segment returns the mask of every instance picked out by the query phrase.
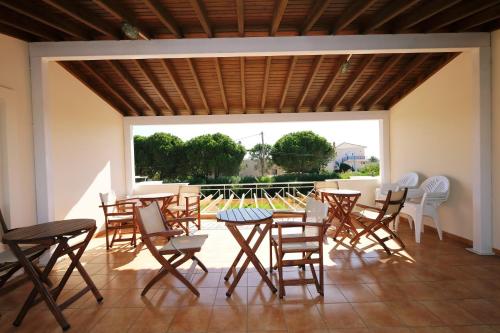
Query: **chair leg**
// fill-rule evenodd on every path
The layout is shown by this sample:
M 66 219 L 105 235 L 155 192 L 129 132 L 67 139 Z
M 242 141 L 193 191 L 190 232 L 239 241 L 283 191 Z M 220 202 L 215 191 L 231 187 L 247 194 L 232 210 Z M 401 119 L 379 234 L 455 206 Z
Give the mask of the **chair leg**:
M 437 211 L 435 209 L 432 213 L 432 218 L 435 224 L 438 234 L 440 240 L 442 240 L 443 239 L 441 226 L 440 225 L 439 215 Z
M 106 250 L 109 250 L 110 246 L 109 245 L 109 232 L 107 222 L 105 222 L 105 227 L 106 243 Z
M 272 251 L 273 253 L 272 235 L 272 231 L 270 231 L 269 238 L 269 258 L 270 262 L 269 269 L 270 274 L 272 274 L 273 270 L 273 256 Z
M 277 260 L 278 270 L 279 288 L 279 298 L 283 298 L 285 295 L 285 289 L 283 283 L 283 275 L 282 258 L 282 254 L 280 253 Z
M 200 261 L 196 256 L 193 256 L 192 260 L 196 260 L 197 261 L 197 265 L 201 267 L 200 268 L 205 272 L 209 272 L 208 271 L 206 267 L 202 261 L 201 263 L 201 259 Z
M 319 276 L 320 292 L 319 292 L 321 296 L 324 296 L 324 275 L 323 256 L 323 250 L 321 247 L 319 255 Z
M 423 228 L 422 224 L 423 222 L 423 217 L 421 212 L 417 212 L 417 213 L 414 219 L 415 233 L 415 239 L 416 243 L 420 243 L 422 230 Z

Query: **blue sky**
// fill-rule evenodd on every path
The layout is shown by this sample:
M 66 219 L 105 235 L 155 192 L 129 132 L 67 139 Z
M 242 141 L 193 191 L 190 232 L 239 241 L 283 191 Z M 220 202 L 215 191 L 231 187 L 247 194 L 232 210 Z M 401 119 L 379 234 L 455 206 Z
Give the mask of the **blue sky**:
M 250 148 L 261 141 L 260 132 L 264 132 L 264 137 L 265 143 L 273 144 L 282 136 L 288 133 L 305 130 L 310 130 L 324 137 L 331 142 L 335 142 L 337 145 L 343 142 L 347 142 L 367 146 L 366 155 L 379 157 L 379 132 L 378 121 L 374 120 L 358 120 L 354 121 L 293 122 L 279 123 L 255 123 L 233 124 L 205 124 L 183 125 L 160 125 L 134 126 L 134 135 L 150 135 L 156 132 L 165 132 L 170 133 L 179 137 L 183 140 L 188 140 L 196 136 L 203 134 L 209 134 L 219 132 L 228 135 L 236 141 L 240 141 L 246 148 Z

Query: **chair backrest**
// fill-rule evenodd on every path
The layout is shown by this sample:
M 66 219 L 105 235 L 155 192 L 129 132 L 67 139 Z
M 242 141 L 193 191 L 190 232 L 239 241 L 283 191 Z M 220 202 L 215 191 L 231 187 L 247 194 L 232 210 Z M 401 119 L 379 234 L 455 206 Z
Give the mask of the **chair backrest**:
M 450 187 L 450 183 L 447 177 L 443 176 L 434 176 L 428 178 L 421 184 L 420 189 L 425 193 L 439 193 L 443 194 L 443 199 L 447 200 L 449 193 Z
M 397 182 L 397 183 L 400 188 L 407 187 L 415 187 L 418 185 L 419 177 L 417 173 L 413 172 L 409 172 L 409 173 L 403 175 Z
M 103 192 L 99 193 L 100 198 L 102 206 L 107 205 L 111 205 L 115 204 L 117 199 L 114 191 L 110 190 L 109 192 Z M 116 207 L 111 207 L 109 208 L 103 207 L 104 212 L 107 213 L 111 213 L 116 212 Z
M 184 185 L 179 187 L 179 202 L 184 202 L 185 200 L 184 198 L 191 195 L 196 194 L 200 194 L 201 190 L 201 187 L 196 185 Z
M 383 213 L 384 219 L 390 218 L 391 220 L 396 217 L 396 216 L 400 211 L 403 207 L 405 202 L 408 191 L 408 188 L 404 188 L 397 191 L 389 191 L 385 201 L 382 209 Z
M 153 203 L 145 207 L 137 207 L 137 223 L 142 235 L 146 236 L 153 233 L 163 232 L 169 229 L 165 221 L 160 209 L 158 202 L 154 201 Z
M 9 230 L 7 226 L 6 222 L 2 213 L 1 208 L 0 211 L 0 225 L 2 230 L 2 234 L 4 234 L 8 232 Z
M 308 197 L 305 209 L 306 217 L 306 222 L 324 223 L 328 215 L 328 204 L 324 203 L 319 200 L 313 199 L 315 198 Z M 307 226 L 305 229 L 306 236 L 317 236 L 321 229 L 317 227 Z

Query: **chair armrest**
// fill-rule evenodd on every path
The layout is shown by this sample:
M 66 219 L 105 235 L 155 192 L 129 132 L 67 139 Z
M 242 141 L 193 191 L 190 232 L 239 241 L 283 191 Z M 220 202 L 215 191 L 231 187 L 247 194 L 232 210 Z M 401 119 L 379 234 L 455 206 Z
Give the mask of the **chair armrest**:
M 382 210 L 376 207 L 369 206 L 362 204 L 356 204 L 356 206 L 362 208 L 364 210 L 372 210 L 377 212 L 381 212 Z
M 168 230 L 160 232 L 152 233 L 145 235 L 147 237 L 157 237 L 155 236 L 161 237 L 168 238 L 181 235 L 184 234 L 184 231 L 180 230 Z
M 129 206 L 134 207 L 136 204 L 136 202 L 126 202 L 120 203 L 118 202 L 114 204 L 102 204 L 98 207 L 103 208 L 116 207 Z
M 198 219 L 195 217 L 185 217 L 183 218 L 177 218 L 171 219 L 167 219 L 167 222 L 188 222 L 195 221 Z
M 412 199 L 421 198 L 425 193 L 424 191 L 418 188 L 416 189 L 410 189 L 408 190 L 406 199 L 408 200 Z
M 272 213 L 280 216 L 277 218 L 285 217 L 283 218 L 290 217 L 304 217 L 306 213 L 305 212 L 291 211 L 280 211 L 278 212 L 277 212 Z
M 293 222 L 283 221 L 275 224 L 280 228 L 285 227 L 294 227 L 301 226 L 299 227 L 306 226 L 312 226 L 321 227 L 325 225 L 323 223 L 315 222 Z
M 388 183 L 384 184 L 381 184 L 380 189 L 380 193 L 383 194 L 387 194 L 387 193 L 389 190 L 394 191 L 398 189 L 398 184 L 396 183 Z

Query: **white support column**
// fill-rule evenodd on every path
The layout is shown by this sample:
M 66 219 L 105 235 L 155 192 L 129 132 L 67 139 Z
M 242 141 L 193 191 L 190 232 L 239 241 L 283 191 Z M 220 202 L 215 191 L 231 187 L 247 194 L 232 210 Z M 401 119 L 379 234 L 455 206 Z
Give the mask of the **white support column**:
M 129 118 L 124 118 L 123 125 L 124 142 L 124 146 L 125 174 L 126 179 L 125 180 L 127 195 L 132 195 L 134 187 L 135 181 L 135 160 L 133 138 L 133 126 Z
M 391 171 L 390 148 L 390 120 L 389 113 L 387 110 L 387 115 L 383 119 L 379 120 L 379 135 L 380 157 L 380 167 L 381 183 L 391 183 Z
M 491 183 L 492 179 L 491 160 L 492 149 L 491 132 L 491 52 L 490 47 L 480 47 L 472 51 L 472 57 L 473 75 L 474 79 L 471 83 L 471 87 L 473 94 L 473 103 L 472 107 L 474 111 L 472 123 L 473 129 L 472 163 L 473 197 L 473 247 L 471 251 L 477 254 L 484 255 L 492 255 L 492 202 L 491 198 L 492 192 Z
M 33 125 L 35 168 L 36 204 L 37 223 L 44 223 L 54 219 L 54 206 L 52 184 L 51 153 L 50 123 L 49 121 L 50 117 L 48 96 L 47 92 L 48 88 L 48 81 L 47 77 L 48 73 L 48 62 L 39 57 L 30 57 L 30 63 Z

